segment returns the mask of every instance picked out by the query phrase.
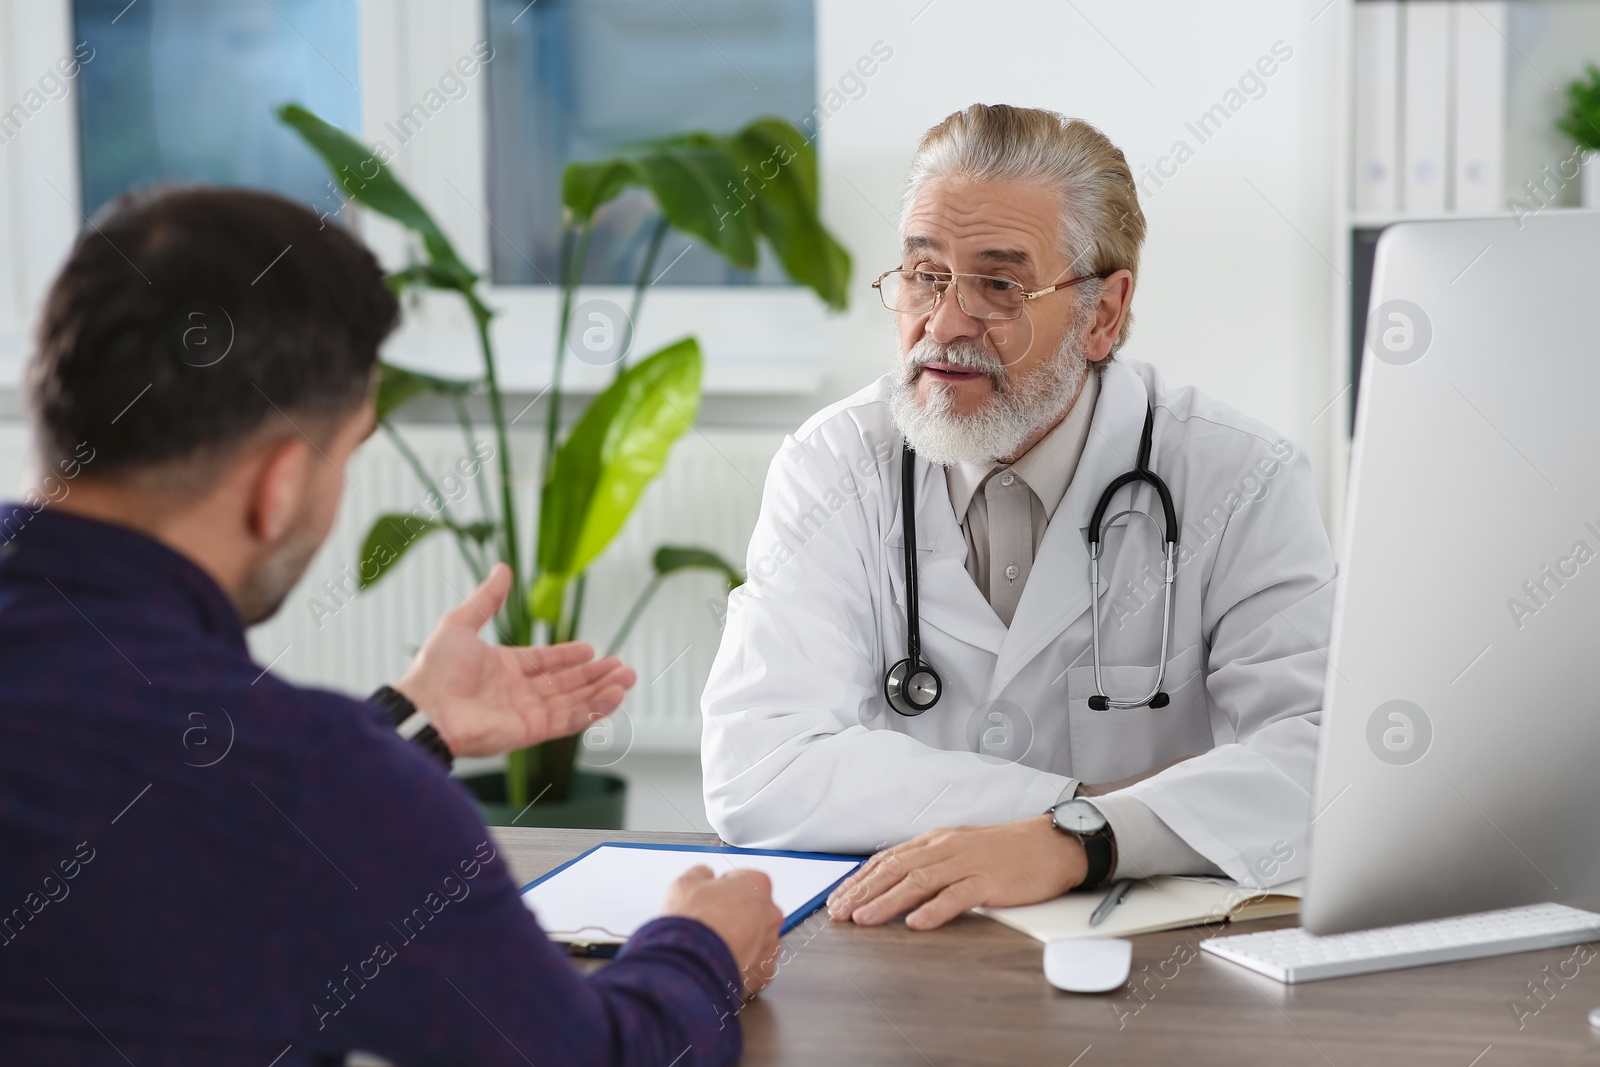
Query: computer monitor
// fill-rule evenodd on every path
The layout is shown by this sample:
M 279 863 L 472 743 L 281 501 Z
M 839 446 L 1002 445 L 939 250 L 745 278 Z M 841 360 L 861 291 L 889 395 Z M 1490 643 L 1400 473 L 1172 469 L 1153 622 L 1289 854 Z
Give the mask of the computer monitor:
M 1600 213 L 1552 210 L 1532 217 L 1405 223 L 1386 230 L 1377 250 L 1340 560 L 1302 920 L 1311 933 L 1326 934 L 1600 893 Z

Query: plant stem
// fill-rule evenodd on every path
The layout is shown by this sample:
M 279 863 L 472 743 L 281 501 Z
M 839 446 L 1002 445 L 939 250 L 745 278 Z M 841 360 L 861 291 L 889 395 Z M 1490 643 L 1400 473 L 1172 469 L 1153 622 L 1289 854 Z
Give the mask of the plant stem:
M 626 640 L 638 619 L 663 582 L 664 576 L 658 573 L 653 576 L 631 607 L 623 622 L 604 653 L 606 657 L 614 655 Z
M 585 228 L 575 233 L 570 226 L 563 231 L 561 272 L 562 304 L 551 374 L 541 486 L 548 485 L 555 458 L 562 396 L 561 385 L 566 345 L 574 297 L 581 280 L 592 230 Z M 519 808 L 527 803 L 533 773 L 554 785 L 552 800 L 565 799 L 570 783 L 570 773 L 561 773 L 547 743 L 538 750 L 522 749 L 507 755 L 507 802 Z M 491 369 L 489 378 L 492 402 L 501 436 L 503 457 L 505 439 L 502 415 Z M 526 615 L 531 615 L 528 592 L 519 581 L 517 601 Z M 537 577 L 539 564 L 539 533 L 536 529 L 533 570 Z M 551 626 L 551 638 L 559 638 L 560 619 Z M 530 766 L 537 759 L 538 767 Z M 484 333 L 486 352 L 488 341 Z
M 507 790 L 507 804 L 517 808 L 519 812 L 528 804 L 529 782 L 529 749 L 525 748 L 507 752 L 505 770 Z
M 511 645 L 528 644 L 527 606 L 516 529 L 516 507 L 508 431 L 504 413 L 502 395 L 498 386 L 495 360 L 489 330 L 492 313 L 478 298 L 471 287 L 462 289 L 475 320 L 483 358 L 489 406 L 497 436 L 502 511 L 500 527 L 502 537 L 501 556 L 512 572 L 512 589 L 505 606 L 507 625 L 504 640 Z M 508 780 L 508 796 L 511 784 Z
M 634 287 L 628 321 L 628 337 L 621 350 L 622 355 L 617 364 L 617 375 L 621 374 L 627 365 L 627 361 L 637 330 L 636 325 L 641 309 L 645 289 L 652 283 L 651 274 L 658 257 L 665 236 L 670 227 L 666 215 L 659 215 L 655 224 Z
M 566 631 L 563 640 L 570 641 L 576 639 L 582 608 L 586 583 L 586 571 L 575 577 L 572 604 L 566 622 Z
M 416 476 L 430 493 L 440 501 L 440 512 L 447 526 L 451 528 L 462 556 L 476 582 L 481 583 L 485 576 L 485 570 L 468 551 L 463 534 L 459 533 L 461 526 L 450 512 L 446 498 L 439 491 L 420 459 L 389 421 L 380 419 L 380 425 L 408 463 Z
M 664 238 L 670 226 L 665 216 L 660 214 L 654 224 L 645 254 L 634 287 L 628 319 L 628 332 L 616 366 L 616 374 L 619 378 L 627 366 L 627 357 L 631 349 L 636 332 L 636 324 L 641 308 L 645 289 L 649 286 L 654 265 L 658 258 Z M 579 619 L 585 602 L 585 573 L 577 577 L 572 603 L 567 640 L 576 639 Z M 563 332 L 563 342 L 565 337 L 565 326 Z
M 545 451 L 543 465 L 547 480 L 554 462 L 560 421 L 563 370 L 572 309 L 577 289 L 580 285 L 593 228 L 585 227 L 575 232 L 570 230 L 563 238 L 564 254 L 561 275 L 562 303 L 552 369 L 547 416 Z
M 476 457 L 475 428 L 472 424 L 464 399 L 459 394 L 452 394 L 451 398 L 469 455 Z M 486 520 L 492 521 L 493 509 L 487 485 L 482 478 L 475 476 L 473 480 L 476 484 L 481 509 Z

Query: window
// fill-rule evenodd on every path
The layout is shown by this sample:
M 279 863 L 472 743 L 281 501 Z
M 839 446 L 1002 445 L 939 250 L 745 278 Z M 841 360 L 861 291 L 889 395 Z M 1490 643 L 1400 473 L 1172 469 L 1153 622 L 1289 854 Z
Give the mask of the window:
M 775 115 L 802 127 L 815 105 L 815 22 L 812 0 L 509 0 L 487 0 L 486 19 L 495 61 L 489 64 L 488 173 L 493 278 L 502 285 L 554 281 L 560 272 L 560 177 L 568 161 L 604 158 L 634 141 L 688 131 L 729 132 L 762 115 Z M 649 195 L 632 190 L 599 214 L 583 280 L 591 284 L 633 284 L 656 218 Z M 657 260 L 658 285 L 782 284 L 782 269 L 765 259 L 754 273 L 732 269 L 717 255 L 678 232 L 670 232 Z
M 297 101 L 344 129 L 360 131 L 361 109 L 357 0 L 149 0 L 129 5 L 128 0 L 72 0 L 75 37 L 95 49 L 95 59 L 82 67 L 79 107 L 79 138 L 84 212 L 88 215 L 125 190 L 158 181 L 200 181 L 268 189 L 312 207 L 334 206 L 326 166 L 272 114 L 278 105 Z

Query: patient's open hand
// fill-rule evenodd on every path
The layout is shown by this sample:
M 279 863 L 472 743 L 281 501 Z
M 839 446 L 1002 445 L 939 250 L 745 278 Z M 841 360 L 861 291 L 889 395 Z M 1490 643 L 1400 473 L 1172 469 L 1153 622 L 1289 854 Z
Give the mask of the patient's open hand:
M 511 588 L 511 570 L 501 562 L 461 605 L 444 614 L 395 688 L 425 712 L 455 756 L 495 755 L 577 732 L 614 711 L 636 679 L 635 672 L 613 657 L 596 661 L 591 646 L 576 642 L 544 647 L 508 647 L 486 644 L 478 631 L 496 615 Z
M 1078 839 L 1055 829 L 1049 814 L 1000 825 L 938 829 L 874 855 L 861 869 L 838 887 L 828 900 L 829 913 L 836 921 L 852 920 L 860 925 L 878 925 L 908 911 L 905 925 L 914 930 L 934 929 L 975 906 L 1014 906 L 1051 899 L 1079 885 L 1087 874 L 1087 860 Z

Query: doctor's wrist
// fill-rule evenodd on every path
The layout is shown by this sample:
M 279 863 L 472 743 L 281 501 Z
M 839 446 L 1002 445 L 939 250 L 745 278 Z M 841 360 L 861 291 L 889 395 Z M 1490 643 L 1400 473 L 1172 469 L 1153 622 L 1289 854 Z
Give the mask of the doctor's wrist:
M 1057 831 L 1050 812 L 1027 821 L 1037 828 L 1040 839 L 1041 854 L 1048 857 L 1054 872 L 1054 896 L 1058 896 L 1078 887 L 1088 874 L 1088 858 L 1082 843 L 1077 837 Z

